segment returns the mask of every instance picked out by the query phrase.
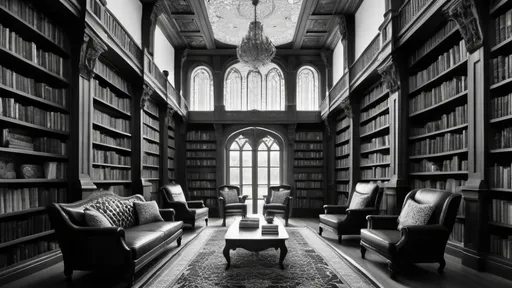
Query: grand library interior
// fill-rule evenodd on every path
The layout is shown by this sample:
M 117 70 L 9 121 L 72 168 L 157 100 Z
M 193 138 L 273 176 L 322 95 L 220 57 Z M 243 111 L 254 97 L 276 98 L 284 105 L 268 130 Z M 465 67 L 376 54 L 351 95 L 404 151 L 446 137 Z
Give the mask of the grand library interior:
M 0 0 L 0 287 L 286 287 L 512 287 L 512 0 Z

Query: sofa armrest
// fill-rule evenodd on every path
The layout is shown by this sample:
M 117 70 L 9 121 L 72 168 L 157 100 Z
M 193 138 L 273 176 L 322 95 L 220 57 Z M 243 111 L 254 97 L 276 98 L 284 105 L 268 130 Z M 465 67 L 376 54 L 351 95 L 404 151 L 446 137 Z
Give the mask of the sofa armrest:
M 193 200 L 191 201 L 187 201 L 187 204 L 189 208 L 204 208 L 205 206 L 203 200 Z
M 402 227 L 401 232 L 401 240 L 397 244 L 397 250 L 407 245 L 407 250 L 414 249 L 424 249 L 428 246 L 428 249 L 436 249 L 436 247 L 443 250 L 450 233 L 443 225 L 439 224 L 435 224 L 433 225 L 411 225 Z
M 347 205 L 324 205 L 323 207 L 325 211 L 325 214 L 345 214 L 348 207 Z
M 245 202 L 248 197 L 248 195 L 243 195 L 239 196 L 239 202 L 241 203 L 245 203 Z
M 368 222 L 368 229 L 397 229 L 398 224 L 397 219 L 398 219 L 398 215 L 368 215 L 366 218 Z
M 166 208 L 168 209 L 159 209 L 160 214 L 165 221 L 175 221 L 175 217 L 174 219 L 175 214 L 175 210 L 171 208 Z
M 347 209 L 346 212 L 349 215 L 351 215 L 351 217 L 360 217 L 364 219 L 369 215 L 375 214 L 377 213 L 377 209 L 373 207 L 364 207 L 366 208 L 354 209 Z

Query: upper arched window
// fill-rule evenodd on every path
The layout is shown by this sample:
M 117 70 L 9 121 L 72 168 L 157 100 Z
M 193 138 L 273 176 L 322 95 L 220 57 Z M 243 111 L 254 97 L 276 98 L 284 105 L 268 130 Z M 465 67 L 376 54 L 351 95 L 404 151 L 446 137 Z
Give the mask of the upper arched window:
M 305 66 L 298 70 L 297 77 L 297 98 L 296 100 L 297 110 L 301 111 L 310 110 L 319 110 L 319 86 L 318 73 L 313 67 Z
M 209 69 L 203 66 L 199 66 L 193 70 L 191 74 L 190 89 L 190 101 L 189 105 L 191 111 L 213 111 L 214 106 L 213 101 L 213 78 L 211 73 Z
M 256 109 L 257 110 L 262 110 L 262 76 L 260 72 L 252 70 L 248 74 L 247 86 L 248 100 L 248 106 L 249 104 L 248 110 Z
M 282 74 L 278 68 L 273 68 L 267 73 L 266 78 L 266 82 L 267 90 L 264 108 L 264 110 L 284 110 L 284 82 Z
M 225 106 L 226 110 L 247 110 L 247 97 L 243 97 L 242 92 L 242 76 L 240 72 L 237 68 L 233 67 L 234 68 L 230 68 L 226 76 L 225 85 L 224 87 L 225 91 L 224 96 L 225 94 Z

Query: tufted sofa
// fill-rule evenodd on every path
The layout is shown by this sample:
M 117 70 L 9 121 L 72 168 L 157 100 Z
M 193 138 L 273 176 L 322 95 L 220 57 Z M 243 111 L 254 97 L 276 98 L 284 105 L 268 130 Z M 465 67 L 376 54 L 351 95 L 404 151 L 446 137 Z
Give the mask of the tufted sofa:
M 171 243 L 176 240 L 179 247 L 181 243 L 183 221 L 174 221 L 174 209 L 160 209 L 159 211 L 164 221 L 156 222 L 137 226 L 138 222 L 133 204 L 136 201 L 145 201 L 141 195 L 135 195 L 128 197 L 123 197 L 110 193 L 92 194 L 89 198 L 76 202 L 67 204 L 59 203 L 53 203 L 48 208 L 51 223 L 56 232 L 59 243 L 63 256 L 65 277 L 70 280 L 74 270 L 99 270 L 128 272 L 132 284 L 136 272 L 161 252 Z M 87 207 L 94 208 L 106 216 L 114 226 L 110 227 L 89 227 L 77 220 L 80 213 Z

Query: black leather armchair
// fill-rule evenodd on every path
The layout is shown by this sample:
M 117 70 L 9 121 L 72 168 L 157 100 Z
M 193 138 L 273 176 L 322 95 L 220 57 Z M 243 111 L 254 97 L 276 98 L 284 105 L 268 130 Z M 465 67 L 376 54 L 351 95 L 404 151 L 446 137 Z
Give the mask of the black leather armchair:
M 232 185 L 223 185 L 218 187 L 219 196 L 218 201 L 219 199 L 219 206 L 220 214 L 223 219 L 222 226 L 226 227 L 226 217 L 234 215 L 241 215 L 244 219 L 247 214 L 247 205 L 245 202 L 249 195 L 241 195 L 240 187 Z M 221 192 L 230 190 L 236 190 L 238 197 L 238 203 L 226 203 L 226 200 L 222 196 Z
M 180 185 L 174 183 L 170 183 L 160 188 L 162 195 L 162 208 L 171 208 L 175 210 L 175 219 L 178 221 L 182 221 L 187 224 L 190 224 L 194 229 L 196 221 L 204 219 L 206 227 L 208 224 L 208 218 L 209 208 L 204 206 L 203 200 L 186 201 L 183 191 Z
M 378 214 L 382 194 L 378 185 L 374 183 L 357 183 L 356 187 L 349 196 L 348 203 L 351 203 L 354 193 L 367 194 L 371 195 L 366 207 L 359 209 L 349 209 L 349 205 L 324 205 L 325 214 L 319 215 L 319 233 L 321 236 L 324 228 L 338 234 L 338 243 L 341 243 L 342 239 L 342 235 L 359 235 L 361 229 L 366 227 L 366 215 Z
M 286 197 L 283 203 L 271 203 L 272 196 L 275 191 L 289 190 L 291 195 L 292 187 L 288 185 L 279 185 L 277 186 L 270 186 L 268 190 L 269 190 L 268 195 L 264 195 L 263 214 L 270 213 L 274 215 L 277 214 L 283 214 L 285 221 L 285 226 L 288 226 L 288 222 L 290 211 L 291 202 L 293 198 L 292 196 Z
M 438 271 L 441 275 L 446 264 L 444 259 L 445 247 L 453 227 L 458 209 L 462 198 L 460 194 L 456 194 L 440 190 L 424 188 L 413 190 L 405 197 L 402 210 L 409 198 L 420 204 L 433 204 L 435 208 L 429 221 L 426 225 L 414 225 L 404 226 L 401 230 L 397 230 L 398 224 L 398 215 L 371 215 L 367 217 L 368 221 L 368 228 L 361 230 L 361 255 L 363 259 L 368 248 L 388 260 L 388 266 L 391 278 L 395 277 L 397 271 L 401 266 L 414 263 L 440 263 Z

